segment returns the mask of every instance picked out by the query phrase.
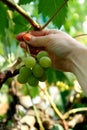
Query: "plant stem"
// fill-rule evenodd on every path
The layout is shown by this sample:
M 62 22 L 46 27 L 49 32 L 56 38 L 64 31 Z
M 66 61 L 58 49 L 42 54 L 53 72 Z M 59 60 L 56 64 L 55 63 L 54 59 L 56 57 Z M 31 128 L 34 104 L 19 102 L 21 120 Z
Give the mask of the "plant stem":
M 37 109 L 33 102 L 31 92 L 30 94 L 30 90 L 28 86 L 28 83 L 26 83 L 28 90 L 29 94 L 31 98 L 32 105 L 35 113 L 36 118 L 41 130 L 45 130 L 41 121 L 38 110 Z
M 40 28 L 40 25 L 27 14 L 26 11 L 25 11 L 18 5 L 14 2 L 10 0 L 0 0 L 1 1 L 9 7 L 14 9 L 15 10 L 20 14 L 33 26 L 35 30 L 40 30 L 41 26 Z
M 46 88 L 41 88 L 40 86 L 40 88 L 44 93 L 49 101 L 52 107 L 61 120 L 63 120 L 64 119 L 62 114 L 58 109 L 50 97 L 50 96 Z
M 44 88 L 44 89 L 40 87 L 40 88 L 44 93 L 49 101 L 52 107 L 58 116 L 61 120 L 63 124 L 64 130 L 68 130 L 68 125 L 65 119 L 64 118 L 63 114 L 59 111 L 55 104 L 50 97 L 50 96 L 46 88 Z
M 87 107 L 82 107 L 84 108 L 77 108 L 70 110 L 64 114 L 64 119 L 67 119 L 68 118 L 70 114 L 72 114 L 83 111 L 87 111 Z
M 80 34 L 73 37 L 74 38 L 80 37 L 83 36 L 87 36 L 87 32 L 86 34 Z
M 53 19 L 61 10 L 68 1 L 69 0 L 65 0 L 60 7 L 61 8 L 57 8 L 59 9 L 54 13 L 52 17 L 50 17 L 50 19 L 39 29 L 41 30 L 45 28 Z
M 33 104 L 33 109 L 34 109 L 37 120 L 41 129 L 41 130 L 45 130 L 40 119 L 36 106 Z
M 5 83 L 8 78 L 16 76 L 19 72 L 19 68 L 18 70 L 17 67 L 22 61 L 21 62 L 21 58 L 18 58 L 16 62 L 9 68 L 6 70 L 2 70 L 5 72 L 1 73 L 3 72 L 0 72 L 0 89 L 3 84 L 4 83 Z

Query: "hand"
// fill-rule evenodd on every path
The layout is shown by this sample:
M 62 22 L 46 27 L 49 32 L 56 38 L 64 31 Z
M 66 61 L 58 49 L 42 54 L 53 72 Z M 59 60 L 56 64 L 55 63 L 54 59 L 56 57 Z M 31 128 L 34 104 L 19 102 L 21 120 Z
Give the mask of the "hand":
M 84 91 L 87 95 L 87 48 L 83 45 L 81 44 L 76 40 L 67 34 L 58 30 L 44 30 L 40 31 L 31 31 L 28 33 L 21 33 L 18 35 L 17 36 L 17 40 L 26 42 L 34 47 L 44 47 L 48 52 L 50 57 L 51 57 L 53 65 L 53 67 L 59 70 L 71 72 L 75 74 L 80 84 L 84 90 Z M 22 47 L 25 48 L 25 47 L 26 46 Z
M 22 40 L 23 42 L 23 40 L 31 45 L 35 47 L 43 47 L 48 51 L 50 58 L 51 56 L 53 67 L 59 69 L 57 70 L 68 71 L 72 72 L 73 67 L 71 59 L 70 59 L 72 54 L 75 50 L 76 46 L 78 46 L 78 42 L 67 34 L 63 32 L 56 30 L 43 30 L 41 31 L 32 31 L 28 33 L 22 33 L 17 36 L 17 39 L 21 41 Z

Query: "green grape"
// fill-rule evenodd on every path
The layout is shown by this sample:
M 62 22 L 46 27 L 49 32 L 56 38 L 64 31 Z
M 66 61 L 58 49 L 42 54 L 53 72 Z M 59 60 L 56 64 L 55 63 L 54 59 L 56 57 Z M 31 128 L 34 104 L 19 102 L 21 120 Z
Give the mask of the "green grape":
M 43 74 L 39 79 L 38 77 L 39 81 L 43 82 L 46 81 L 47 77 L 46 72 L 45 74 L 45 70 Z
M 31 73 L 31 69 L 26 67 L 27 66 L 24 66 L 20 68 L 19 72 L 20 74 L 25 76 L 26 78 L 30 76 L 32 72 Z
M 30 68 L 34 67 L 34 66 L 36 63 L 36 61 L 34 57 L 30 56 L 24 58 L 24 62 L 26 66 L 26 67 Z
M 34 75 L 31 75 L 28 80 L 29 85 L 33 86 L 37 86 L 39 81 L 38 80 Z
M 44 70 L 37 62 L 33 68 L 32 67 L 32 71 L 34 75 L 34 76 L 38 78 L 42 76 L 44 72 Z
M 36 56 L 36 57 L 38 60 L 42 57 L 44 56 L 48 56 L 48 53 L 45 51 L 40 51 Z
M 18 77 L 17 78 L 18 81 L 22 84 L 26 83 L 27 82 L 29 77 L 30 77 L 32 73 L 30 69 L 24 66 L 20 68 Z
M 19 74 L 17 78 L 18 82 L 22 84 L 24 84 L 28 81 L 28 77 L 27 79 L 26 76 Z
M 39 64 L 44 68 L 47 68 L 51 66 L 51 59 L 49 57 L 45 56 L 43 58 L 42 56 L 39 60 Z

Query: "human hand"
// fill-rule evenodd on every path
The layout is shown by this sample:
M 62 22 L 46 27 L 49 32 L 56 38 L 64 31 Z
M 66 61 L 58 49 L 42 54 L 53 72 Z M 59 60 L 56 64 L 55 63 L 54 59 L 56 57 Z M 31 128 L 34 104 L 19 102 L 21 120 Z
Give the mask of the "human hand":
M 48 51 L 50 58 L 51 56 L 52 62 L 53 67 L 59 70 L 73 72 L 73 61 L 72 56 L 75 56 L 73 55 L 76 49 L 77 52 L 76 48 L 79 48 L 81 45 L 73 38 L 67 34 L 58 30 L 51 29 L 53 30 L 49 30 L 35 31 L 31 31 L 28 33 L 22 33 L 17 36 L 17 40 L 22 41 L 24 41 L 28 43 L 28 44 L 33 46 L 34 47 L 44 47 L 45 50 Z

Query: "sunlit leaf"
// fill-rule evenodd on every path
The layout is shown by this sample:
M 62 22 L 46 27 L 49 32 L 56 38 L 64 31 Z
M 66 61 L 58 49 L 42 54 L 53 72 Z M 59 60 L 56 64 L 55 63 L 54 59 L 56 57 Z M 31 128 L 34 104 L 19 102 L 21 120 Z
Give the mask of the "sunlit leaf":
M 46 0 L 39 0 L 39 8 L 38 6 L 39 10 L 39 14 L 40 13 L 44 14 L 42 15 L 46 17 L 47 15 L 50 19 L 50 17 L 54 15 L 54 14 L 60 7 L 64 1 L 65 0 L 50 0 L 44 1 Z M 67 10 L 66 6 L 67 8 L 66 4 L 63 8 L 62 6 L 61 12 L 60 10 L 59 12 L 53 20 L 52 20 L 54 24 L 58 26 L 59 27 L 63 25 L 64 24 L 67 11 Z

